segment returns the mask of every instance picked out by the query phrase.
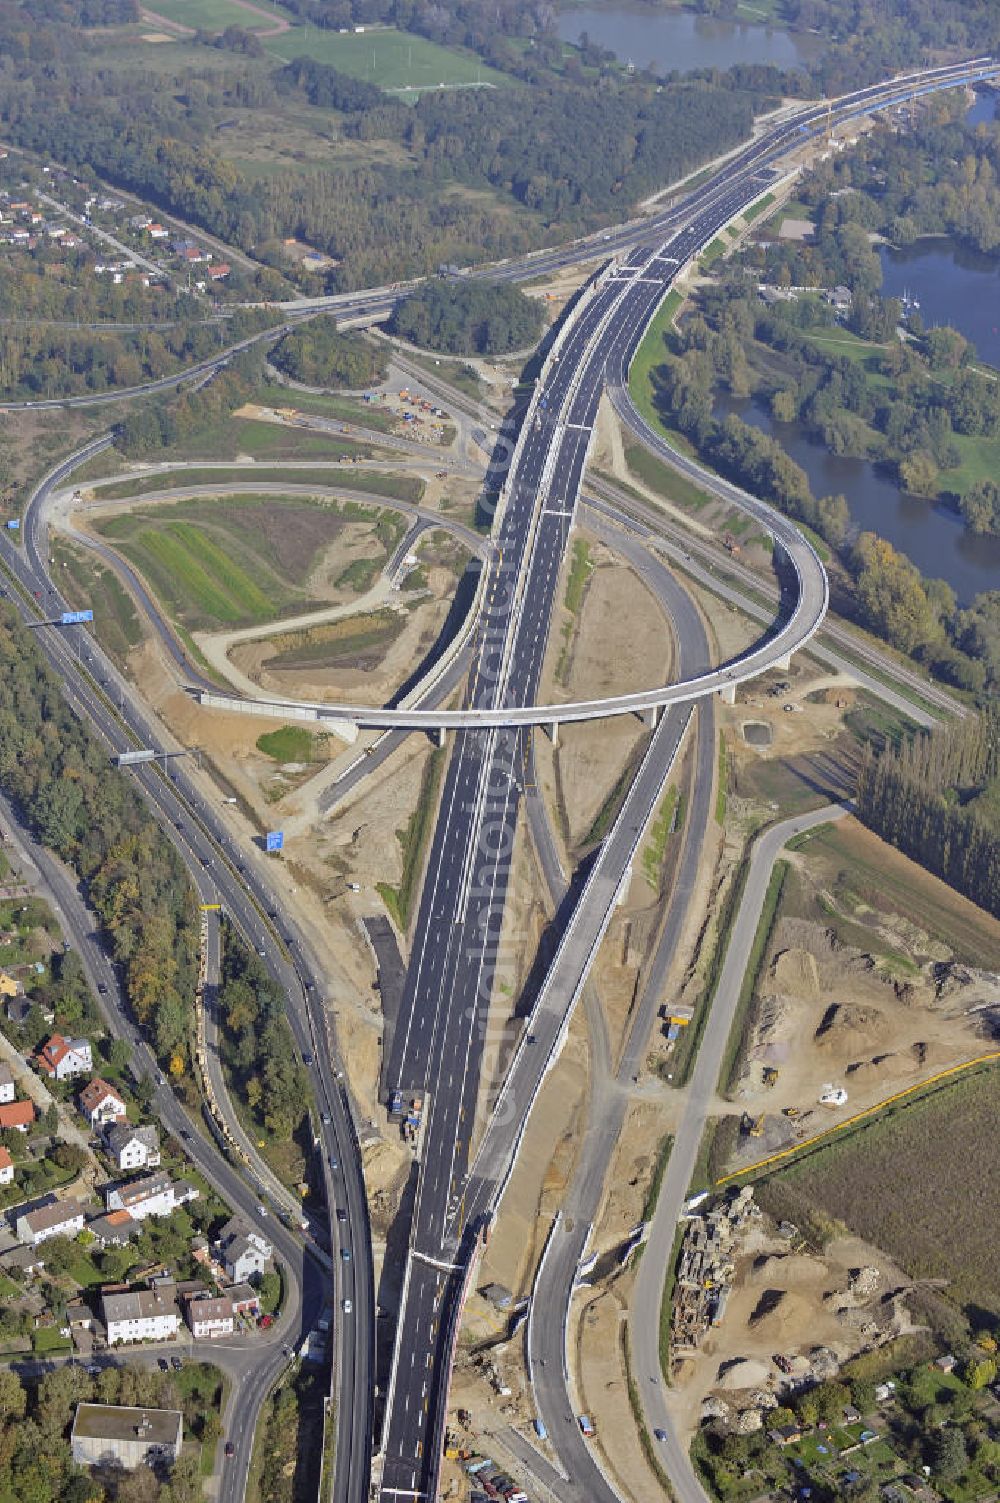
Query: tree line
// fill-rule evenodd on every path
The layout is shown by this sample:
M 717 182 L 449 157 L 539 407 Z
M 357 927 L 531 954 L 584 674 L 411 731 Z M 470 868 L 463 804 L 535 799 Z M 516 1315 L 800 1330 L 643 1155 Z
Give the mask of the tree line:
M 413 343 L 449 354 L 500 355 L 534 346 L 540 334 L 543 320 L 540 304 L 513 285 L 482 280 L 464 281 L 449 277 L 429 280 L 397 306 L 390 323 L 392 332 Z
M 338 332 L 334 316 L 320 316 L 303 324 L 282 339 L 270 353 L 271 363 L 291 378 L 309 385 L 340 389 L 359 390 L 385 379 L 388 369 L 388 359 L 383 348 L 356 332 Z
M 995 916 L 1000 918 L 1000 816 L 997 795 L 1000 790 L 1000 712 L 994 704 L 983 713 L 875 753 L 870 745 L 865 748 L 858 776 L 857 809 L 862 820 L 875 832 Z
M 21 625 L 7 604 L 0 614 L 0 783 L 18 807 L 33 834 L 76 871 L 101 924 L 109 953 L 122 972 L 130 1008 L 149 1036 L 161 1061 L 187 1056 L 197 964 L 199 925 L 194 892 L 182 861 L 141 797 L 125 776 L 109 765 L 106 747 L 66 703 L 59 682 L 42 657 L 33 633 Z

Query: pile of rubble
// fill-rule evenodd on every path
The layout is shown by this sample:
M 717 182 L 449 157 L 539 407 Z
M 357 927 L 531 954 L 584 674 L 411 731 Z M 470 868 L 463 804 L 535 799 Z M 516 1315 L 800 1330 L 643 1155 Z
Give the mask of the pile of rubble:
M 689 1221 L 682 1244 L 675 1286 L 671 1327 L 671 1353 L 677 1358 L 690 1354 L 697 1348 L 711 1327 L 721 1323 L 734 1278 L 737 1244 L 762 1214 L 753 1199 L 752 1187 L 745 1187 L 694 1216 Z

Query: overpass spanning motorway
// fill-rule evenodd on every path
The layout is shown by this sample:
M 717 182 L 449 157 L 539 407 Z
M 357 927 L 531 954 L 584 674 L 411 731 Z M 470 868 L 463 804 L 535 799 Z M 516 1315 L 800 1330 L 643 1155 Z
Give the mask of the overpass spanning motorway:
M 422 893 L 413 952 L 389 1067 L 402 1088 L 427 1094 L 428 1104 L 403 1301 L 382 1430 L 379 1483 L 384 1500 L 433 1496 L 436 1486 L 451 1348 L 473 1229 L 462 1212 L 490 998 L 522 788 L 527 724 L 646 710 L 725 689 L 747 669 L 745 659 L 723 671 L 616 701 L 537 708 L 534 704 L 559 570 L 573 521 L 597 407 L 606 378 L 619 379 L 678 268 L 700 250 L 725 223 L 768 187 L 771 165 L 816 129 L 919 92 L 996 75 L 991 59 L 979 59 L 962 67 L 931 70 L 841 99 L 833 108 L 805 109 L 735 155 L 722 172 L 661 218 L 624 230 L 619 245 L 636 247 L 597 279 L 544 366 L 509 472 L 478 650 L 467 698 L 459 717 Z M 337 1262 L 337 1293 L 353 1299 L 356 1341 L 341 1338 L 337 1497 L 358 1501 L 367 1487 L 374 1304 L 363 1199 L 349 1113 L 316 1030 L 323 1017 L 294 973 L 287 977 L 291 1021 L 297 1037 L 315 1045 L 319 1095 L 333 1110 L 325 1146 L 339 1149 L 356 1255 L 348 1276 Z M 760 650 L 774 662 L 814 631 L 825 607 L 826 582 L 819 561 L 791 526 L 766 509 L 755 516 L 778 536 L 795 592 L 792 635 L 779 642 L 781 623 Z M 57 639 L 49 652 L 89 710 L 104 717 L 111 746 L 133 745 L 97 688 Z M 136 774 L 166 820 L 199 802 L 182 782 L 163 788 L 149 769 Z M 229 906 L 253 927 L 261 905 L 231 864 L 218 876 Z M 28 588 L 49 581 L 29 534 L 24 551 L 4 546 L 9 566 Z M 131 687 L 116 679 L 126 730 L 147 745 L 155 734 Z M 323 705 L 322 710 L 377 724 L 402 724 L 370 711 Z M 477 1203 L 491 1210 L 499 1187 L 477 1178 Z M 613 856 L 609 852 L 597 904 L 616 888 Z M 198 838 L 232 862 L 217 834 L 201 821 Z M 537 258 L 502 274 L 535 276 L 541 267 Z M 353 307 L 378 302 L 379 293 L 355 297 Z M 449 725 L 436 713 L 416 727 Z M 581 258 L 578 245 L 560 253 L 567 262 Z
M 606 374 L 621 380 L 649 321 L 680 268 L 767 186 L 761 167 L 789 144 L 784 130 L 778 142 L 748 148 L 739 167 L 691 198 L 686 225 L 651 251 L 639 248 L 601 274 L 545 364 L 508 472 L 494 575 L 486 597 L 481 643 L 464 709 L 409 722 L 458 729 L 427 865 L 411 958 L 389 1061 L 389 1077 L 402 1091 L 424 1095 L 426 1119 L 393 1363 L 383 1421 L 379 1484 L 383 1501 L 435 1496 L 452 1349 L 479 1219 L 468 1220 L 469 1197 L 489 1215 L 501 1184 L 502 1165 L 471 1180 L 470 1156 L 494 972 L 497 963 L 526 752 L 522 729 L 526 724 L 645 709 L 726 688 L 740 665 L 669 690 L 578 706 L 534 706 L 559 569 L 573 522 L 590 439 Z M 779 627 L 758 654 L 758 663 L 778 661 L 815 631 L 827 606 L 827 585 L 820 560 L 792 526 L 762 503 L 747 497 L 747 509 L 777 536 L 794 577 L 796 597 L 790 636 Z M 631 847 L 625 840 L 618 855 L 609 856 L 593 899 L 601 917 L 614 899 Z M 593 946 L 576 965 L 573 986 L 585 977 Z M 514 1112 L 510 1142 L 515 1147 L 524 1116 Z

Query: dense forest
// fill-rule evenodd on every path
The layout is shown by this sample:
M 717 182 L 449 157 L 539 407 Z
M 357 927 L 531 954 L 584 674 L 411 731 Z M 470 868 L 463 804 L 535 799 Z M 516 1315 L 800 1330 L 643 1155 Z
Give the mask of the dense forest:
M 860 817 L 871 829 L 996 916 L 1000 918 L 1000 714 L 995 705 L 980 717 L 971 717 L 878 753 L 866 748 L 858 779 L 857 806 Z
M 0 9 L 0 124 L 7 138 L 80 171 L 89 169 L 274 264 L 285 265 L 281 242 L 294 235 L 337 260 L 317 285 L 330 291 L 389 282 L 451 262 L 468 263 L 509 255 L 628 214 L 638 200 L 746 136 L 754 113 L 780 98 L 783 76 L 765 69 L 738 83 L 722 75 L 659 87 L 655 80 L 607 66 L 597 78 L 547 70 L 531 85 L 514 81 L 506 88 L 432 91 L 410 107 L 309 61 L 283 66 L 238 52 L 216 65 L 208 49 L 191 45 L 191 67 L 180 68 L 172 84 L 132 63 L 111 68 L 89 54 L 89 33 L 58 23 L 26 29 L 16 8 Z M 317 108 L 317 131 L 329 132 L 333 109 L 351 149 L 284 173 L 250 176 L 223 156 L 214 128 L 234 109 L 247 119 L 244 134 L 252 137 L 256 110 L 269 122 L 285 99 Z M 368 155 L 356 147 L 367 142 L 385 144 Z
M 310 385 L 335 389 L 360 390 L 384 379 L 388 369 L 388 360 L 384 349 L 356 332 L 338 332 L 334 316 L 321 316 L 307 322 L 284 337 L 270 354 L 271 363 L 292 379 Z
M 33 834 L 78 872 L 92 907 L 100 918 L 111 955 L 123 971 L 128 999 L 138 1021 L 147 1029 L 160 1060 L 186 1059 L 197 965 L 198 917 L 192 888 L 181 859 L 129 779 L 109 765 L 106 746 L 71 711 L 57 679 L 44 662 L 32 632 L 21 626 L 7 605 L 0 615 L 0 783 L 19 807 Z
M 413 343 L 448 354 L 501 355 L 528 348 L 536 343 L 542 328 L 543 318 L 540 305 L 513 285 L 477 280 L 438 279 L 429 281 L 398 305 L 389 326 L 392 332 Z

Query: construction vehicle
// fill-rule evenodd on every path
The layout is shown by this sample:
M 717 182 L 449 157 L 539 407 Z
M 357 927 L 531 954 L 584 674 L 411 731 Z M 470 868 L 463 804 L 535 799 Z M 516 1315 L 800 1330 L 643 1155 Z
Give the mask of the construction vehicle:
M 778 1079 L 779 1073 L 777 1068 L 770 1066 L 764 1066 L 762 1073 L 762 1078 L 764 1086 L 769 1089 L 773 1088 Z
M 389 1113 L 390 1117 L 401 1115 L 403 1110 L 402 1095 L 401 1090 L 397 1089 L 391 1093 L 389 1104 Z
M 794 1106 L 788 1106 L 783 1109 L 783 1115 L 787 1118 L 792 1119 L 796 1118 L 801 1114 L 798 1108 Z
M 765 1115 L 762 1114 L 751 1120 L 749 1128 L 749 1135 L 756 1138 L 762 1136 L 765 1124 Z
M 422 1098 L 414 1097 L 411 1101 L 409 1110 L 405 1119 L 404 1129 L 411 1142 L 416 1140 L 420 1128 L 423 1105 Z

